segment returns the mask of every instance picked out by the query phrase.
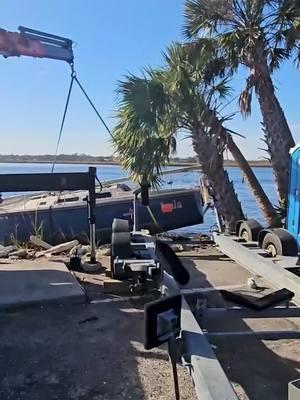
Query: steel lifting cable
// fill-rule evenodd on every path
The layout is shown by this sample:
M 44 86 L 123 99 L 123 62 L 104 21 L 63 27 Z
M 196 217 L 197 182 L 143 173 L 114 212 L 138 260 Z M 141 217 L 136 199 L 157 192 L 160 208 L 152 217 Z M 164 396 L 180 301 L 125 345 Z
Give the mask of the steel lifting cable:
M 109 134 L 112 135 L 110 130 L 103 119 L 87 93 L 78 79 L 75 72 L 73 63 L 70 64 L 71 68 L 71 79 L 64 111 L 57 142 L 56 150 L 55 152 L 54 159 L 51 170 L 51 173 L 53 173 L 56 162 L 59 146 L 61 139 L 64 126 L 67 112 L 71 95 L 74 81 L 76 82 L 88 101 L 103 125 Z
M 101 116 L 97 109 L 93 103 L 85 90 L 79 81 L 76 75 L 76 73 L 74 78 L 79 87 L 85 96 L 91 106 L 94 110 L 96 114 L 109 134 L 111 137 L 112 135 L 110 129 L 109 129 L 104 120 Z
M 66 102 L 63 114 L 63 116 L 61 124 L 58 138 L 57 143 L 54 159 L 51 170 L 51 173 L 53 173 L 56 162 L 57 155 L 60 142 L 64 126 L 66 116 L 68 108 L 70 98 L 74 81 L 75 75 L 75 74 L 72 67 L 71 79 L 69 88 Z

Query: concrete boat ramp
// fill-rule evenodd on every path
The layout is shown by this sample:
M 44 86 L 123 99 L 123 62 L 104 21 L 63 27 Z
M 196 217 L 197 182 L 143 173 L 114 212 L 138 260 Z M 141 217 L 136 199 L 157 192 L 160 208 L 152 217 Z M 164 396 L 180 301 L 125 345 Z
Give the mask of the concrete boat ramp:
M 85 302 L 85 292 L 63 262 L 51 261 L 44 258 L 35 260 L 21 260 L 10 263 L 0 263 L 0 310 L 18 308 L 33 305 L 44 305 L 53 303 L 62 304 L 73 304 Z
M 94 400 L 149 399 L 165 400 L 174 398 L 171 373 L 166 348 L 150 351 L 143 350 L 143 305 L 151 299 L 132 297 L 126 294 L 115 296 L 104 292 L 105 273 L 77 274 L 78 282 L 62 263 L 41 260 L 0 265 L 0 327 L 1 331 L 0 352 L 0 400 L 19 399 L 23 400 L 54 399 Z M 300 314 L 295 306 L 288 309 L 277 306 L 275 312 L 255 312 L 225 301 L 218 290 L 223 289 L 260 297 L 274 290 L 275 286 L 261 276 L 249 271 L 222 253 L 213 245 L 200 246 L 194 250 L 177 253 L 191 274 L 190 283 L 181 290 L 201 327 L 202 338 L 212 346 L 209 354 L 204 347 L 197 349 L 197 365 L 207 363 L 208 370 L 196 372 L 206 380 L 200 383 L 208 388 L 202 395 L 202 399 L 219 400 L 244 399 L 263 400 L 267 399 L 280 400 L 288 399 L 288 382 L 300 378 L 300 338 L 291 338 L 283 333 L 300 331 Z M 194 386 L 186 368 L 178 367 L 181 399 L 195 400 L 199 398 L 199 383 L 196 378 Z M 275 340 L 265 339 L 262 333 L 279 332 L 284 332 Z M 226 379 L 233 390 L 215 397 L 215 393 L 222 393 L 222 385 Z M 251 289 L 246 283 L 253 276 L 260 290 Z M 101 261 L 104 266 L 109 266 L 109 257 L 103 257 Z

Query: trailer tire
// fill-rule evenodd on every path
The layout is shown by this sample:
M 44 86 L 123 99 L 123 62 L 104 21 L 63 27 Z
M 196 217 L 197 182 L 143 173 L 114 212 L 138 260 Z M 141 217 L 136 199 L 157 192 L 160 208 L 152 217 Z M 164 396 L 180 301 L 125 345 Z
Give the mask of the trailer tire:
M 278 255 L 283 255 L 283 250 L 281 240 L 275 235 L 271 233 L 267 233 L 264 238 L 262 244 L 262 249 L 267 250 L 265 251 L 273 257 L 275 257 Z
M 112 225 L 112 232 L 115 233 L 128 232 L 130 231 L 129 224 L 128 220 L 114 218 Z
M 111 277 L 117 279 L 121 279 L 125 277 L 125 272 L 120 268 L 116 267 L 115 260 L 117 257 L 123 259 L 130 258 L 132 254 L 131 249 L 130 240 L 131 242 L 131 236 L 129 232 L 113 232 L 111 240 Z
M 267 251 L 272 257 L 276 257 L 277 255 L 290 256 L 298 256 L 298 244 L 295 238 L 286 230 L 282 228 L 278 228 L 268 231 L 262 231 L 261 234 L 264 235 L 262 241 L 260 237 L 261 248 Z
M 238 236 L 243 239 L 247 242 L 252 241 L 258 241 L 259 232 L 263 229 L 263 228 L 259 222 L 254 219 L 250 219 L 245 221 L 241 221 L 238 227 Z

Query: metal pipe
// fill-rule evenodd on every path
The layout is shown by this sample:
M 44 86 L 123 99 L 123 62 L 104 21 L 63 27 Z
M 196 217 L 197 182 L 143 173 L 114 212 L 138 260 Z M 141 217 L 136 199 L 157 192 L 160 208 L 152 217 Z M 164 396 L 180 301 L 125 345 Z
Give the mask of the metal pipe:
M 90 235 L 91 256 L 90 260 L 92 264 L 96 262 L 96 218 L 95 214 L 96 200 L 96 195 L 95 191 L 96 185 L 95 186 L 96 168 L 94 167 L 89 167 L 89 179 L 90 183 L 89 188 L 89 192 L 88 207 L 89 213 Z
M 296 307 L 277 307 L 260 311 L 247 309 L 245 308 L 238 307 L 234 308 L 206 308 L 203 312 L 202 321 L 214 320 L 225 319 L 227 320 L 231 318 L 242 319 L 270 318 L 295 318 L 300 317 L 300 308 Z
M 174 337 L 169 339 L 168 344 L 168 351 L 170 358 L 171 365 L 172 369 L 174 384 L 175 400 L 180 400 L 180 395 L 177 370 L 176 350 L 177 343 L 176 342 L 176 338 Z
M 272 259 L 265 258 L 260 255 L 260 250 L 252 249 L 247 248 L 234 240 L 235 237 L 214 233 L 214 238 L 215 242 L 218 246 L 220 251 L 235 261 L 244 268 L 248 270 L 253 274 L 262 276 L 266 281 L 270 283 L 276 288 L 280 289 L 284 287 L 296 294 L 292 301 L 298 306 L 300 306 L 300 278 L 289 271 L 285 269 L 285 264 L 291 267 L 291 263 L 295 263 L 296 258 L 290 257 L 282 257 L 283 261 L 276 267 Z
M 182 302 L 181 322 L 182 332 L 182 337 L 188 365 L 190 366 L 189 370 L 194 382 L 197 398 L 203 400 L 218 400 L 222 399 L 231 400 L 237 400 L 238 398 L 233 388 L 219 362 L 208 341 L 206 336 L 196 320 L 188 304 L 183 295 Z M 178 294 L 180 291 L 173 277 L 164 272 L 163 285 L 163 291 L 167 294 Z
M 96 261 L 96 241 L 95 228 L 95 224 L 90 224 L 90 241 L 91 251 L 91 255 L 90 259 L 91 263 L 95 263 Z
M 133 220 L 134 218 L 133 225 L 133 231 L 136 232 L 139 230 L 138 212 L 138 193 L 136 193 L 134 194 L 133 207 Z
M 245 331 L 223 332 L 208 332 L 204 333 L 209 339 L 214 338 L 223 338 L 227 339 L 231 337 L 233 338 L 242 336 L 245 337 L 254 337 L 258 338 L 262 340 L 268 340 L 291 339 L 300 339 L 300 331 L 294 331 L 282 330 L 280 331 Z
M 72 44 L 72 40 L 61 36 L 49 33 L 22 26 L 19 26 L 18 29 L 20 32 L 21 33 L 25 35 L 28 34 L 32 34 L 37 36 L 38 38 L 43 39 L 51 38 L 56 40 L 59 41 L 67 43 L 71 45 Z

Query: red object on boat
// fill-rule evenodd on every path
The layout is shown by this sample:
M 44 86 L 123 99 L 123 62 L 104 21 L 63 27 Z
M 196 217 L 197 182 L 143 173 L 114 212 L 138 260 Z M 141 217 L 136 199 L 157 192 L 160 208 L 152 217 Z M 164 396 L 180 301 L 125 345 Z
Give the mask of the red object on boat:
M 172 213 L 174 209 L 174 207 L 173 203 L 161 203 L 161 209 L 162 213 Z

